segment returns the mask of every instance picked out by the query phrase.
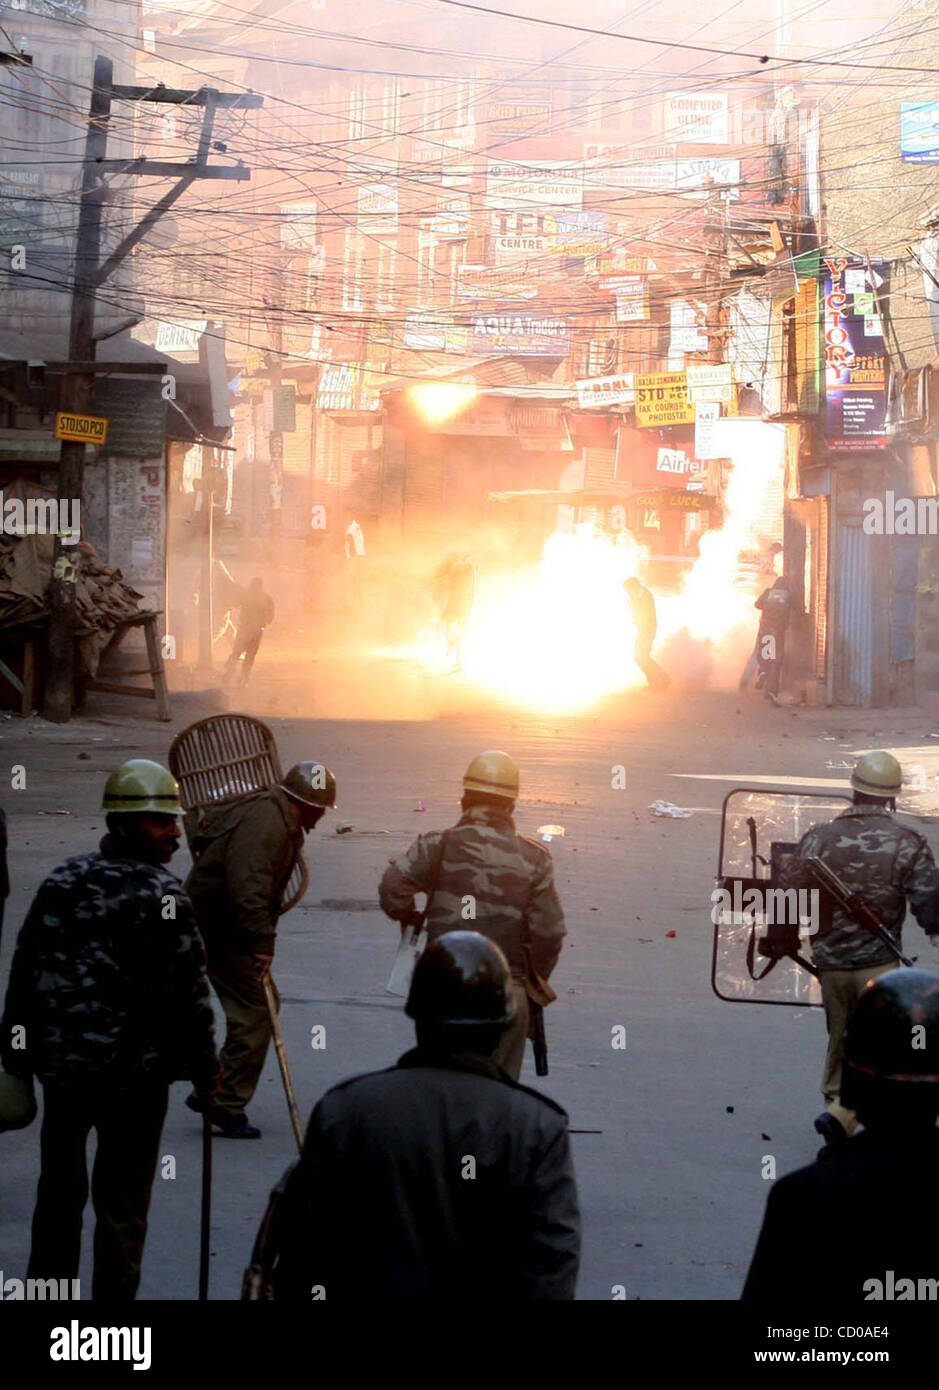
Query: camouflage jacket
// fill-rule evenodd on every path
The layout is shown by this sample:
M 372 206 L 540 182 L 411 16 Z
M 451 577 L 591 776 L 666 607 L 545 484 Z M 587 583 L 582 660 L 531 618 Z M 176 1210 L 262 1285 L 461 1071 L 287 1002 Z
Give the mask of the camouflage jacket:
M 193 837 L 192 846 L 196 861 L 185 886 L 194 906 L 211 961 L 218 954 L 273 954 L 283 891 L 304 843 L 298 812 L 288 796 L 276 787 L 251 799 L 218 808 L 208 813 Z
M 853 805 L 830 822 L 810 828 L 780 875 L 781 888 L 814 888 L 818 886 L 803 862 L 809 856 L 819 856 L 852 890 L 860 894 L 899 945 L 907 900 L 921 926 L 930 936 L 939 931 L 939 875 L 930 848 L 922 836 L 899 823 L 893 814 L 874 804 Z M 857 969 L 887 963 L 895 959 L 883 943 L 835 905 L 828 925 L 822 912 L 822 927 L 812 939 L 813 962 L 820 969 Z
M 465 812 L 456 826 L 447 831 L 447 842 L 427 922 L 429 940 L 455 929 L 478 931 L 498 944 L 505 954 L 514 976 L 525 975 L 525 944 L 530 941 L 533 968 L 546 979 L 556 963 L 565 933 L 563 912 L 555 888 L 551 855 L 541 846 L 517 833 L 511 814 L 478 805 Z M 426 891 L 433 879 L 443 831 L 420 835 L 403 856 L 390 862 L 381 881 L 379 892 L 381 906 L 388 916 L 401 921 L 414 911 L 415 894 Z
M 187 1078 L 200 1085 L 213 1079 L 218 1069 L 204 951 L 191 905 L 178 879 L 162 866 L 126 855 L 108 834 L 98 851 L 66 860 L 41 884 L 21 929 L 13 959 L 0 1034 L 0 1056 L 6 1070 L 23 1076 L 31 1072 L 41 1079 L 86 1079 L 93 1076 L 119 1084 L 133 1084 L 145 1073 L 168 1081 Z

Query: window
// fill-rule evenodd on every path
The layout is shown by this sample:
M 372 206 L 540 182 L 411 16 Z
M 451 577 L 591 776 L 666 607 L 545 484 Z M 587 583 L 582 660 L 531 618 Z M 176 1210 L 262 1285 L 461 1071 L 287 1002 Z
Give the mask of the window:
M 364 240 L 358 232 L 351 228 L 347 228 L 345 233 L 342 282 L 342 308 L 347 311 L 361 311 L 363 307 L 362 293 L 363 271 Z
M 381 242 L 378 248 L 378 257 L 375 292 L 375 308 L 380 311 L 395 310 L 395 284 L 397 251 L 395 242 Z
M 436 236 L 431 231 L 419 230 L 417 240 L 417 298 L 419 304 L 433 304 L 436 279 L 436 256 L 438 244 Z
M 400 131 L 401 109 L 401 90 L 399 81 L 395 79 L 386 83 L 383 89 L 381 110 L 383 131 L 384 135 L 398 135 Z
M 348 139 L 354 140 L 363 138 L 366 133 L 365 112 L 366 98 L 364 85 L 360 84 L 352 88 L 349 94 L 349 120 Z

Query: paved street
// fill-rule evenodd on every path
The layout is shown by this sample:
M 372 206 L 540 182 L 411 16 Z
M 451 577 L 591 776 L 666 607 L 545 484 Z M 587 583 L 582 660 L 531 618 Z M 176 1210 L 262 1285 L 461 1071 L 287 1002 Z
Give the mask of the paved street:
M 590 717 L 544 720 L 517 713 L 454 713 L 439 719 L 271 718 L 284 763 L 306 756 L 328 762 L 339 778 L 339 807 L 306 842 L 312 884 L 304 901 L 281 922 L 275 972 L 283 1000 L 283 1026 L 303 1112 L 334 1081 L 389 1064 L 410 1045 L 411 1025 L 384 987 L 397 933 L 377 907 L 377 882 L 385 861 L 419 832 L 456 819 L 460 775 L 472 753 L 504 745 L 521 763 L 523 784 L 517 824 L 524 833 L 558 822 L 567 833 L 552 845 L 570 937 L 553 981 L 560 997 L 547 1016 L 551 1074 L 539 1084 L 569 1111 L 584 1216 L 581 1299 L 607 1299 L 622 1284 L 629 1299 L 735 1299 L 740 1290 L 769 1184 L 760 1176 L 764 1155 L 774 1155 L 780 1174 L 813 1158 L 824 1028 L 820 1011 L 723 1004 L 710 993 L 710 894 L 715 870 L 720 803 L 727 790 L 752 776 L 835 782 L 846 773 L 827 767 L 866 747 L 889 747 L 931 776 L 939 754 L 931 720 L 916 711 L 777 710 L 727 693 L 650 695 L 644 691 L 621 697 Z M 12 882 L 0 966 L 5 981 L 16 931 L 38 880 L 61 858 L 95 846 L 104 826 L 97 804 L 106 773 L 126 756 L 164 757 L 172 734 L 208 710 L 196 697 L 178 697 L 172 727 L 111 714 L 59 727 L 11 718 L 0 724 L 1 765 L 26 767 L 26 788 L 6 793 Z M 273 1053 L 250 1115 L 264 1131 L 261 1142 L 216 1141 L 212 1297 L 235 1299 L 267 1192 L 292 1156 L 288 1119 Z M 200 1130 L 175 1086 L 161 1152 L 176 1158 L 176 1179 L 156 1181 L 140 1296 L 157 1299 L 193 1298 L 197 1284 Z M 0 1264 L 7 1277 L 25 1272 L 39 1127 L 1 1137 Z M 646 807 L 658 797 L 693 810 L 689 819 L 656 819 Z M 910 949 L 932 965 L 916 926 L 906 932 Z M 626 1025 L 626 1050 L 611 1048 L 611 1028 Z M 314 1025 L 326 1025 L 326 1050 L 309 1045 Z M 611 787 L 613 767 L 626 766 L 626 789 Z M 919 815 L 932 809 L 929 792 L 909 803 Z M 182 875 L 188 864 L 182 852 L 172 866 Z M 535 1082 L 530 1056 L 522 1080 Z M 932 827 L 914 822 L 938 846 Z

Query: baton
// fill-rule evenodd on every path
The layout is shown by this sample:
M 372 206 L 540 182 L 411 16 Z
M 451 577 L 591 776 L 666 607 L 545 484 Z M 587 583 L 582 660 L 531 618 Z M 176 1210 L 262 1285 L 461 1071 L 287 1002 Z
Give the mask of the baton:
M 207 1103 L 203 1112 L 202 1143 L 202 1183 L 200 1229 L 200 1256 L 198 1301 L 208 1301 L 210 1244 L 212 1165 L 212 1131 L 209 1105 Z
M 263 977 L 263 987 L 272 1036 L 283 1083 L 288 1109 L 298 1149 L 302 1154 L 304 1138 L 303 1129 L 291 1077 L 283 1039 L 279 1024 L 277 1005 L 274 995 L 272 978 L 266 971 Z

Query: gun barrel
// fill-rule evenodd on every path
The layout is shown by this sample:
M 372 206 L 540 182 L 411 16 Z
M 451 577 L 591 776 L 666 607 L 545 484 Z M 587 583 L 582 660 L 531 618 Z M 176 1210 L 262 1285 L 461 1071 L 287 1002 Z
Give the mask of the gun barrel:
M 831 895 L 839 906 L 862 926 L 882 941 L 901 964 L 910 968 L 914 962 L 902 952 L 894 939 L 880 921 L 874 911 L 863 902 L 858 894 L 849 889 L 835 872 L 817 856 L 808 856 L 805 862 L 817 880 Z

